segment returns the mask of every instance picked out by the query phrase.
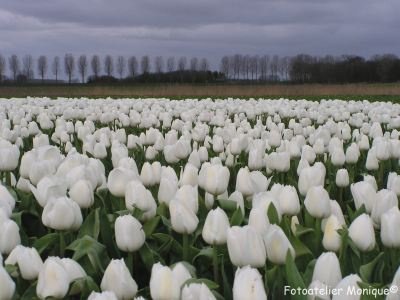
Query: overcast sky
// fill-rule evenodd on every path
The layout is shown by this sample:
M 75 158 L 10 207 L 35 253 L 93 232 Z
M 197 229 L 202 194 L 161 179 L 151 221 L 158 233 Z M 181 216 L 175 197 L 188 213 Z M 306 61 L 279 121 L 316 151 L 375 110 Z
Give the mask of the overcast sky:
M 157 56 L 183 55 L 205 57 L 209 58 L 213 66 L 217 66 L 221 55 L 234 53 L 251 54 L 269 54 L 290 55 L 301 53 L 318 54 L 359 54 L 367 57 L 376 53 L 391 53 L 400 54 L 400 0 L 188 0 L 15 0 L 0 0 L 0 53 L 7 56 L 13 53 L 20 55 L 30 53 L 36 56 L 43 54 L 50 55 L 63 55 L 68 52 L 78 55 L 83 54 L 144 55 Z

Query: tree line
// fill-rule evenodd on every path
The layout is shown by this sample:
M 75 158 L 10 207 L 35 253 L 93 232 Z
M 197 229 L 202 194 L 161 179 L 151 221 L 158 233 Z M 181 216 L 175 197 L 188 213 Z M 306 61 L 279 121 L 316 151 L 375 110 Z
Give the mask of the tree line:
M 50 62 L 48 57 L 44 55 L 40 56 L 35 60 L 32 55 L 24 55 L 21 60 L 16 54 L 10 56 L 7 61 L 5 57 L 0 54 L 0 82 L 13 83 L 33 82 L 38 80 L 43 83 L 54 82 L 61 82 L 60 78 L 65 75 L 69 84 L 77 81 L 81 83 L 106 83 L 135 81 L 140 82 L 203 82 L 216 81 L 224 75 L 216 71 L 210 71 L 210 66 L 209 61 L 205 58 L 201 58 L 193 57 L 189 59 L 183 56 L 177 58 L 172 56 L 167 58 L 160 56 L 155 57 L 152 62 L 150 57 L 146 55 L 139 58 L 135 56 L 126 57 L 122 56 L 114 57 L 108 54 L 102 58 L 98 55 L 94 55 L 90 57 L 86 55 L 75 56 L 71 54 L 67 54 L 62 58 L 55 56 Z M 9 72 L 7 77 L 7 65 Z
M 26 55 L 21 58 L 14 54 L 7 58 L 0 54 L 0 82 L 12 83 L 19 82 L 60 82 L 60 78 L 65 75 L 69 84 L 73 82 L 90 83 L 137 82 L 187 82 L 196 83 L 221 81 L 262 82 L 326 83 L 388 82 L 400 81 L 400 59 L 394 54 L 375 55 L 368 59 L 360 56 L 348 55 L 336 56 L 314 56 L 302 54 L 291 57 L 274 55 L 246 55 L 238 54 L 223 56 L 220 61 L 219 71 L 211 71 L 208 59 L 193 57 L 189 58 L 185 56 L 164 58 L 163 56 L 150 57 L 146 55 L 141 57 L 132 56 L 128 57 L 106 55 L 102 57 L 95 55 L 89 56 L 85 55 L 75 56 L 71 54 L 66 54 L 62 57 L 56 56 L 50 60 L 47 56 L 41 55 L 36 59 L 31 55 Z

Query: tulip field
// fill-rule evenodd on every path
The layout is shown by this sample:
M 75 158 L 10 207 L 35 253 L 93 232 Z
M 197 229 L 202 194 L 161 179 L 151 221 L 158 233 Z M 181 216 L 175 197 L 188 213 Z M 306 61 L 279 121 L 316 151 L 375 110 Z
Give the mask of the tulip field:
M 238 300 L 267 299 L 400 299 L 400 163 L 400 104 L 385 102 L 326 100 L 314 101 L 279 99 L 105 99 L 33 98 L 0 99 L 0 300 L 17 299 L 72 299 L 107 300 L 120 299 L 191 300 L 233 299 Z

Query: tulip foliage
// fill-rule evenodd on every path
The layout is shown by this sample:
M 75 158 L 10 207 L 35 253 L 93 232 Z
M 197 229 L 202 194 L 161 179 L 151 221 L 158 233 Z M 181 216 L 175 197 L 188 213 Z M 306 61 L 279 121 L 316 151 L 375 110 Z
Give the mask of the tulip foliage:
M 349 287 L 364 290 L 391 287 L 400 283 L 400 212 L 399 207 L 400 185 L 400 105 L 380 102 L 328 100 L 313 102 L 303 100 L 237 99 L 191 99 L 181 100 L 159 99 L 69 99 L 25 98 L 0 101 L 0 299 L 230 299 L 307 299 L 303 294 L 285 294 L 285 287 L 329 289 Z M 314 296 L 324 299 L 344 299 L 330 294 Z M 398 299 L 399 295 L 387 295 L 388 299 Z

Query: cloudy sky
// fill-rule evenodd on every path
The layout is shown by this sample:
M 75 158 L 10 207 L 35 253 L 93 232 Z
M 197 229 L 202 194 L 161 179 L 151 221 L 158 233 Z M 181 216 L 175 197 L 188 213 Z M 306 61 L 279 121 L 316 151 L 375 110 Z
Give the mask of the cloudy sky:
M 67 53 L 82 54 L 145 55 L 181 55 L 205 57 L 209 58 L 213 66 L 217 66 L 221 56 L 225 54 L 241 53 L 246 54 L 270 54 L 291 55 L 299 53 L 320 54 L 359 54 L 367 57 L 373 54 L 390 52 L 400 54 L 399 19 L 400 0 L 112 0 L 0 0 L 0 53 L 7 56 L 13 53 L 20 55 L 30 53 L 36 56 L 43 54 L 51 56 Z

